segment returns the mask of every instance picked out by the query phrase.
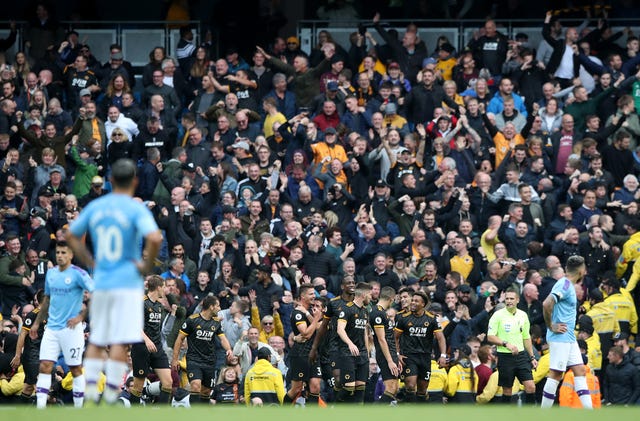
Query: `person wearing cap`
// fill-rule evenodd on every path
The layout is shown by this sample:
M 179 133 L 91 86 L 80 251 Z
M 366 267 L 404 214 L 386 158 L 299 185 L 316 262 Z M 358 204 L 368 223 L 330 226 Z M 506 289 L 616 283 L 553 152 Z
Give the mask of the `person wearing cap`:
M 384 123 L 387 127 L 397 129 L 401 137 L 408 133 L 408 123 L 405 118 L 398 114 L 398 106 L 395 102 L 390 102 L 385 106 L 384 115 Z
M 318 116 L 324 112 L 324 104 L 326 101 L 330 101 L 334 103 L 337 111 L 338 116 L 341 116 L 345 110 L 344 98 L 345 98 L 344 94 L 340 91 L 338 81 L 336 80 L 328 80 L 324 91 L 316 96 L 314 98 L 310 107 L 310 115 Z
M 265 347 L 258 350 L 256 363 L 247 373 L 244 380 L 244 395 L 246 406 L 281 405 L 285 396 L 285 392 L 282 372 L 272 365 L 272 352 Z
M 603 366 L 602 365 L 603 357 L 599 335 L 595 334 L 593 322 L 589 316 L 584 315 L 579 318 L 577 328 L 577 336 L 578 340 L 584 340 L 587 346 L 587 363 L 586 363 L 594 374 L 598 375 Z
M 330 66 L 330 60 L 335 52 L 335 45 L 328 43 L 323 46 L 323 50 L 325 57 L 317 67 L 309 68 L 309 62 L 308 58 L 302 55 L 296 55 L 293 59 L 291 64 L 285 63 L 279 59 L 265 52 L 261 47 L 257 47 L 257 50 L 264 55 L 268 63 L 277 70 L 293 77 L 295 85 L 295 91 L 298 107 L 307 107 L 311 106 L 312 99 L 320 92 L 320 84 L 319 79 L 322 74 L 329 70 Z
M 612 346 L 617 346 L 621 347 L 625 358 L 629 360 L 633 365 L 640 369 L 640 351 L 637 350 L 629 346 L 629 335 L 624 332 L 618 332 L 611 337 L 611 342 Z
M 620 280 L 612 276 L 608 276 L 601 282 L 601 290 L 606 297 L 603 302 L 610 307 L 614 312 L 620 327 L 620 331 L 632 335 L 638 334 L 638 314 L 632 298 L 630 294 L 625 288 L 621 288 Z
M 327 72 L 321 75 L 320 80 L 320 89 L 321 93 L 326 93 L 328 85 L 327 87 L 328 82 L 333 81 L 339 84 L 339 76 L 340 72 L 344 69 L 345 59 L 341 55 L 336 54 L 330 59 L 331 69 Z
M 439 46 L 436 52 L 437 52 L 438 56 L 437 61 L 435 68 L 439 75 L 441 79 L 446 81 L 452 80 L 453 76 L 453 69 L 457 61 L 453 54 L 455 50 L 454 46 L 447 42 Z
M 386 82 L 390 83 L 393 86 L 400 86 L 402 90 L 403 95 L 411 91 L 412 87 L 408 79 L 405 78 L 398 63 L 399 62 L 392 61 L 387 67 L 387 71 L 381 80 L 379 86 L 380 88 Z
M 104 184 L 104 179 L 100 175 L 96 175 L 91 178 L 91 183 L 89 192 L 85 195 L 79 198 L 79 205 L 84 208 L 92 201 L 109 193 L 103 188 Z
M 323 140 L 312 144 L 307 141 L 305 144 L 305 149 L 314 157 L 313 160 L 314 165 L 323 164 L 323 172 L 328 171 L 328 162 L 330 162 L 334 159 L 338 159 L 342 163 L 349 161 L 345 150 L 343 146 L 337 142 L 337 133 L 334 127 L 326 127 Z M 325 160 L 328 156 L 331 160 Z

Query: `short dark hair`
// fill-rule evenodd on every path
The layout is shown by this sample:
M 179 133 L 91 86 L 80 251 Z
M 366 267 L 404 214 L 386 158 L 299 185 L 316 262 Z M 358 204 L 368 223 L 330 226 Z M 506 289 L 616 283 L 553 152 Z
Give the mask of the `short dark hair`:
M 202 309 L 207 309 L 219 303 L 219 302 L 218 298 L 213 295 L 208 295 L 203 299 L 202 304 Z
M 130 187 L 135 179 L 136 175 L 136 164 L 132 160 L 123 158 L 116 161 L 112 166 L 112 175 L 111 173 L 112 182 L 115 187 L 126 188 Z

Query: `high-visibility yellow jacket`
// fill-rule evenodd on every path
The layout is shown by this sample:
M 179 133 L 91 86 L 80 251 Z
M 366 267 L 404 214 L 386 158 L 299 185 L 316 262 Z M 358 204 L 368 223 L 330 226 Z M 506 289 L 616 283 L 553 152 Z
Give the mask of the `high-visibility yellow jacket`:
M 621 278 L 625 273 L 628 267 L 629 263 L 637 260 L 640 256 L 640 232 L 636 232 L 636 233 L 630 236 L 629 240 L 626 241 L 623 246 L 622 252 L 617 262 L 616 267 L 616 277 Z
M 627 290 L 621 289 L 620 292 L 611 295 L 605 298 L 604 302 L 614 311 L 617 320 L 622 327 L 628 324 L 629 332 L 635 335 L 637 333 L 638 317 L 636 309 L 633 300 Z
M 285 392 L 282 373 L 276 368 L 272 366 L 270 362 L 264 359 L 258 359 L 254 365 L 247 373 L 244 380 L 245 387 L 244 392 L 246 405 L 250 407 L 252 398 L 260 398 L 265 406 L 271 404 L 282 404 Z
M 620 327 L 615 313 L 609 304 L 601 302 L 592 306 L 585 314 L 592 319 L 593 323 L 594 331 L 600 334 L 615 333 L 620 332 Z
M 478 378 L 471 363 L 468 359 L 463 359 L 449 369 L 447 385 L 445 389 L 445 394 L 458 402 L 474 402 L 477 389 Z

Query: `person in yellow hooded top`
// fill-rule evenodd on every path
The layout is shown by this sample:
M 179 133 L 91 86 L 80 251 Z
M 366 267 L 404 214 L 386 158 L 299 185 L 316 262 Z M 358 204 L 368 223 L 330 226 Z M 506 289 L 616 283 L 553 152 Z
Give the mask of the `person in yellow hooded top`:
M 593 323 L 594 330 L 600 337 L 603 355 L 606 355 L 610 346 L 609 344 L 614 334 L 620 332 L 620 326 L 613 309 L 608 304 L 604 302 L 604 298 L 602 292 L 597 289 L 592 289 L 589 293 L 589 307 L 587 307 L 585 302 L 586 313 L 585 315 L 590 317 Z
M 431 371 L 429 384 L 427 390 L 429 403 L 443 403 L 444 391 L 447 387 L 448 381 L 448 374 L 445 368 L 439 367 L 438 362 L 432 359 L 431 364 Z
M 262 348 L 258 350 L 256 363 L 247 373 L 244 380 L 244 395 L 247 406 L 278 405 L 282 405 L 285 393 L 282 373 L 270 363 L 272 355 L 270 349 Z
M 468 356 L 471 352 L 469 346 L 465 344 L 458 351 L 458 357 L 455 363 L 450 367 L 448 375 L 448 381 L 445 390 L 445 394 L 448 398 L 449 402 L 462 403 L 475 403 L 475 396 L 477 389 L 477 375 L 471 362 Z
M 631 235 L 629 239 L 624 243 L 622 252 L 616 264 L 616 278 L 621 279 L 627 272 L 629 263 L 638 261 L 640 257 L 640 221 L 636 220 L 631 220 L 624 226 Z
M 606 297 L 604 301 L 614 312 L 620 326 L 620 330 L 629 334 L 635 335 L 638 331 L 638 318 L 637 311 L 631 296 L 626 289 L 622 288 L 619 280 L 612 276 L 605 279 L 601 284 L 601 288 Z
M 581 340 L 585 341 L 585 345 L 587 346 L 587 355 L 588 365 L 596 375 L 602 369 L 602 353 L 600 339 L 599 335 L 594 334 L 594 328 L 592 320 L 589 316 L 584 315 L 579 318 L 577 333 L 576 337 Z

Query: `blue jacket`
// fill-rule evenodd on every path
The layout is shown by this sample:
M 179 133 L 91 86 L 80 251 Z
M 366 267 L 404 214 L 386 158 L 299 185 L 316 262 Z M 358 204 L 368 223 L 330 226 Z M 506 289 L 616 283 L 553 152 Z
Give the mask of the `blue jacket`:
M 489 103 L 486 111 L 495 114 L 501 113 L 504 110 L 503 99 L 500 92 L 496 92 L 496 93 Z M 526 118 L 528 115 L 524 101 L 522 97 L 514 93 L 510 94 L 514 100 L 515 109 L 517 110 Z

